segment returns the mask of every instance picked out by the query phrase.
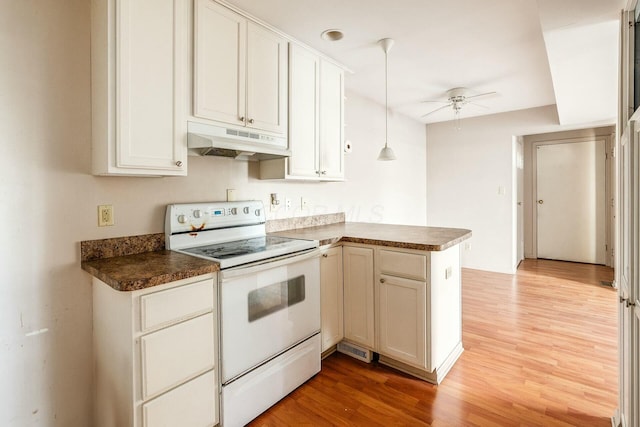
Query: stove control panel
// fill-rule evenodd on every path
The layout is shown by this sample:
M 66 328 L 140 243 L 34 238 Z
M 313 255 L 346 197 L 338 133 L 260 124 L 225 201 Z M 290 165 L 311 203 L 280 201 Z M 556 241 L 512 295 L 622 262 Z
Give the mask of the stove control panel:
M 165 218 L 165 234 L 170 235 L 179 233 L 192 232 L 259 224 L 263 224 L 266 220 L 262 201 L 236 201 L 232 202 L 216 202 L 168 205 Z

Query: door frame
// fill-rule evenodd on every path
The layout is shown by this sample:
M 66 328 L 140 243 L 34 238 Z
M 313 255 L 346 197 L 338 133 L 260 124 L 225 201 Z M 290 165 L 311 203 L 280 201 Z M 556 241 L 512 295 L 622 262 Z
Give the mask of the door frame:
M 610 135 L 595 135 L 590 136 L 560 139 L 556 139 L 545 141 L 537 141 L 531 143 L 532 154 L 531 158 L 532 168 L 530 172 L 532 176 L 530 198 L 527 203 L 530 210 L 532 236 L 531 237 L 531 254 L 533 258 L 537 258 L 537 237 L 538 233 L 537 226 L 537 181 L 536 177 L 537 169 L 537 147 L 540 146 L 597 141 L 604 140 L 605 148 L 605 199 L 607 202 L 607 208 L 605 208 L 605 235 L 606 253 L 605 257 L 607 266 L 613 267 L 613 262 L 612 237 L 614 233 L 615 224 L 609 207 L 609 203 L 613 203 L 614 194 L 612 185 L 611 172 L 613 170 L 612 159 L 613 148 L 612 144 L 613 140 Z

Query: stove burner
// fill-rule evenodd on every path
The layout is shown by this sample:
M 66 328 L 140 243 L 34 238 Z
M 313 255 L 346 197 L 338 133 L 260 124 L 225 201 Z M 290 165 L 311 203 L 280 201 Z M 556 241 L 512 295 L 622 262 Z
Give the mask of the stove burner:
M 279 248 L 286 245 L 295 240 L 288 238 L 272 236 L 265 236 L 250 239 L 234 241 L 199 247 L 184 249 L 184 251 L 198 255 L 216 259 L 226 259 L 244 255 L 258 253 Z

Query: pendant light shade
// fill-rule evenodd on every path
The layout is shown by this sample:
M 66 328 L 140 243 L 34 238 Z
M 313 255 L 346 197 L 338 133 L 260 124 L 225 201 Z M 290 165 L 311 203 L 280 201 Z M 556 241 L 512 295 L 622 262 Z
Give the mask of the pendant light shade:
M 380 39 L 379 43 L 385 54 L 385 145 L 380 152 L 377 160 L 382 161 L 386 161 L 395 160 L 396 157 L 392 149 L 388 145 L 388 54 L 394 44 L 394 40 L 390 38 Z
M 378 157 L 377 160 L 381 161 L 385 161 L 396 160 L 396 158 L 395 154 L 391 148 L 386 145 L 384 146 L 380 152 Z

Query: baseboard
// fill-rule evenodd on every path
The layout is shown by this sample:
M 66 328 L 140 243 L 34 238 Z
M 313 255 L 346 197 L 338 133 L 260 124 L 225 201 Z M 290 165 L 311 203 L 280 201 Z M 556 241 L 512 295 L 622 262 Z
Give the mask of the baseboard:
M 334 345 L 321 353 L 321 359 L 323 360 L 331 355 L 337 351 L 337 345 Z
M 398 370 L 436 385 L 440 384 L 460 356 L 464 350 L 461 342 L 456 345 L 454 349 L 440 366 L 431 372 L 391 359 L 383 355 L 379 355 L 379 363 L 380 363 Z

